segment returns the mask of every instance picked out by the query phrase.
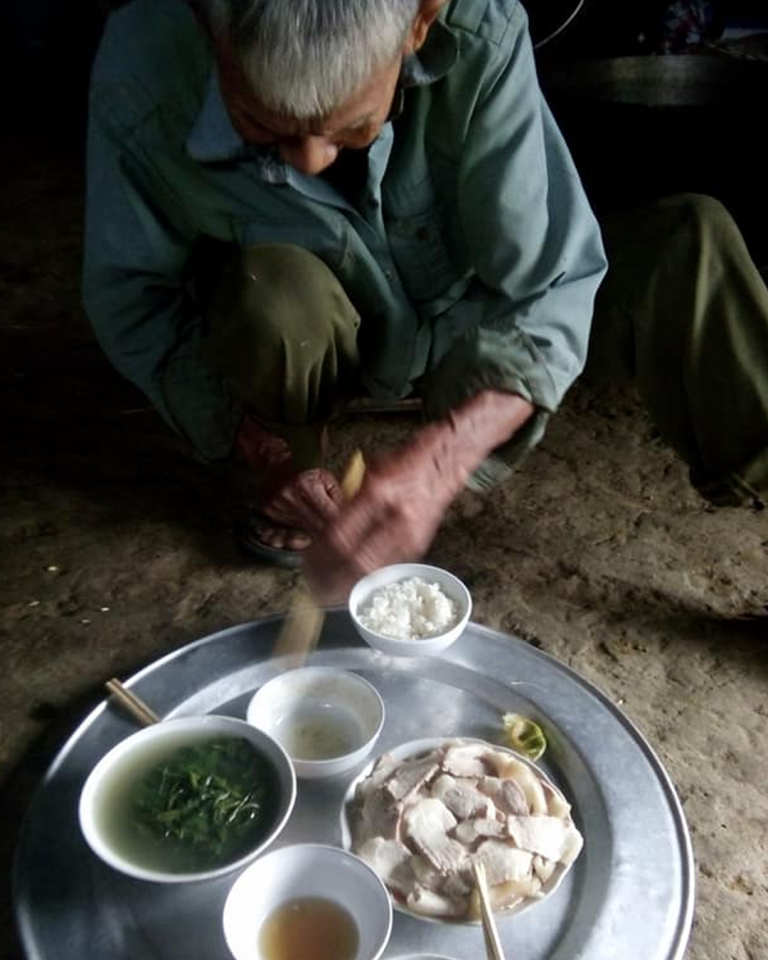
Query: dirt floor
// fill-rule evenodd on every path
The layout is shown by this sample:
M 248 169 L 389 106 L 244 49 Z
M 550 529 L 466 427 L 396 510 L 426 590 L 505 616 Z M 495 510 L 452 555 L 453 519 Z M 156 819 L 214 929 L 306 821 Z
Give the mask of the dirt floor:
M 768 796 L 766 792 L 768 691 L 768 511 L 710 510 L 688 486 L 685 467 L 660 443 L 632 392 L 594 393 L 577 386 L 517 478 L 492 498 L 467 494 L 456 504 L 431 552 L 431 559 L 463 576 L 474 592 L 474 621 L 519 636 L 568 663 L 618 702 L 657 750 L 678 789 L 691 829 L 698 869 L 696 918 L 688 960 L 764 960 L 768 955 Z M 79 303 L 82 174 L 78 156 L 6 155 L 0 199 L 0 311 L 2 418 L 1 596 L 0 759 L 3 770 L 1 869 L 6 886 L 0 929 L 0 958 L 18 960 L 7 884 L 17 825 L 32 790 L 55 752 L 83 715 L 101 699 L 104 679 L 129 675 L 165 652 L 227 626 L 286 609 L 297 586 L 297 574 L 250 564 L 236 552 L 231 533 L 231 506 L 216 474 L 191 460 L 135 391 L 113 373 L 90 338 Z M 371 417 L 341 422 L 335 436 L 338 459 L 357 445 L 394 444 L 414 421 Z

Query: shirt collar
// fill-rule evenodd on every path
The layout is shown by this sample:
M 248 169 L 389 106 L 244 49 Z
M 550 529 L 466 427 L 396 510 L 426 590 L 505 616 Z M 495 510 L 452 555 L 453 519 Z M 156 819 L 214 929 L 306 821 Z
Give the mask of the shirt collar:
M 242 156 L 245 143 L 233 126 L 222 97 L 218 74 L 214 64 L 209 80 L 207 90 L 202 106 L 195 123 L 187 138 L 186 146 L 193 159 L 203 162 L 236 159 Z
M 204 163 L 226 162 L 247 159 L 256 163 L 262 177 L 270 182 L 281 183 L 286 181 L 285 165 L 272 151 L 245 141 L 234 127 L 223 99 L 218 72 L 214 64 L 209 80 L 207 92 L 199 114 L 186 140 L 187 149 L 192 159 Z
M 456 37 L 442 21 L 436 20 L 433 24 L 421 49 L 416 53 L 405 58 L 401 74 L 401 83 L 402 87 L 422 86 L 435 82 L 447 74 L 454 64 L 458 55 L 458 43 Z
M 455 35 L 438 19 L 432 26 L 420 51 L 405 58 L 389 117 L 390 120 L 396 120 L 404 110 L 406 89 L 431 84 L 446 75 L 455 63 L 458 53 L 458 45 Z

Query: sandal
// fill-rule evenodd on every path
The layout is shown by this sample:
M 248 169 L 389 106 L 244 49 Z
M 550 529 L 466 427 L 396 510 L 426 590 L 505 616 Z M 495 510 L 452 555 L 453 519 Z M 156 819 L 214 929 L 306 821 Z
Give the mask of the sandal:
M 249 465 L 251 479 L 255 475 L 259 484 L 250 490 L 250 507 L 238 526 L 236 532 L 238 543 L 242 551 L 265 562 L 281 567 L 296 568 L 302 564 L 304 552 L 309 545 L 292 548 L 272 545 L 264 540 L 264 530 L 269 529 L 283 532 L 286 539 L 290 539 L 290 534 L 304 535 L 304 531 L 291 525 L 290 515 L 279 520 L 274 519 L 265 512 L 265 506 L 280 489 L 299 475 L 303 469 L 295 462 L 291 445 L 284 437 L 275 434 L 250 416 L 246 415 L 237 438 L 237 458 Z M 323 428 L 319 443 L 318 454 L 323 454 L 328 441 L 327 430 Z
M 289 530 L 264 515 L 259 513 L 251 513 L 248 517 L 240 526 L 237 532 L 237 538 L 240 549 L 245 553 L 273 565 L 284 568 L 296 568 L 302 565 L 304 549 L 293 549 L 282 547 L 275 547 L 263 541 L 258 532 L 266 527 Z

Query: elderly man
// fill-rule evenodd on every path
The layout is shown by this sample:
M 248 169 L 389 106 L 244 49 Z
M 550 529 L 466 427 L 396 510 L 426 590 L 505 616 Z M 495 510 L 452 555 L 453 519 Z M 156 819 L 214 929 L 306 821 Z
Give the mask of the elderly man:
M 100 342 L 117 369 L 141 388 L 170 425 L 207 461 L 237 460 L 258 485 L 259 507 L 241 538 L 250 552 L 282 564 L 303 556 L 317 588 L 335 595 L 370 568 L 425 553 L 451 501 L 467 484 L 485 490 L 502 480 L 542 436 L 548 419 L 585 363 L 593 303 L 606 267 L 600 234 L 568 152 L 539 90 L 524 9 L 514 0 L 293 0 L 136 0 L 110 19 L 95 66 L 91 89 L 84 297 Z M 655 407 L 672 424 L 667 435 L 695 468 L 700 432 L 685 411 L 668 416 L 668 396 L 705 391 L 710 368 L 687 358 L 705 338 L 710 358 L 718 358 L 719 324 L 701 315 L 716 298 L 701 297 L 725 230 L 710 230 L 711 208 L 689 198 L 647 216 L 603 309 L 607 365 L 641 360 L 653 392 L 657 362 L 665 370 Z M 374 455 L 357 498 L 347 504 L 334 477 L 322 467 L 326 422 L 347 398 L 362 393 L 386 402 L 418 394 L 427 420 L 401 449 Z M 764 450 L 768 405 L 756 397 L 765 415 L 746 442 L 732 443 L 701 472 L 702 487 Z M 658 245 L 670 239 L 669 223 L 691 256 L 684 275 L 669 269 Z M 634 344 L 633 312 L 640 303 L 666 334 Z M 765 371 L 765 312 L 752 282 L 748 304 Z M 701 404 L 704 417 L 714 410 L 718 437 L 733 414 L 720 395 Z M 744 354 L 738 319 L 730 356 Z M 730 359 L 719 372 L 735 383 Z M 731 314 L 742 316 L 747 294 Z
M 238 456 L 261 484 L 261 508 L 245 542 L 253 551 L 280 561 L 313 543 L 309 569 L 319 586 L 336 593 L 366 569 L 424 553 L 451 502 L 468 483 L 483 488 L 500 481 L 542 435 L 547 420 L 584 364 L 593 300 L 605 266 L 599 231 L 564 143 L 539 92 L 524 9 L 514 0 L 205 0 L 191 7 L 178 0 L 136 0 L 111 18 L 94 68 L 90 108 L 85 303 L 100 341 L 115 366 L 142 389 L 169 423 L 208 461 Z M 403 448 L 370 458 L 363 486 L 352 504 L 344 503 L 335 478 L 321 467 L 324 425 L 338 404 L 361 390 L 383 401 L 419 394 L 428 420 Z

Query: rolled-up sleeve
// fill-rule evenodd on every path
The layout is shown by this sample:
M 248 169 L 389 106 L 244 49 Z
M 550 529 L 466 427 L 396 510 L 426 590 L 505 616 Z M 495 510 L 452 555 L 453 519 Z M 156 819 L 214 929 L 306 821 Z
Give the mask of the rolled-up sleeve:
M 586 356 L 594 299 L 606 267 L 600 231 L 565 142 L 540 91 L 525 13 L 518 3 L 501 43 L 486 46 L 492 52 L 478 95 L 463 148 L 458 197 L 461 226 L 476 274 L 475 294 L 465 306 L 470 315 L 475 308 L 480 322 L 470 323 L 446 351 L 427 383 L 425 402 L 429 415 L 436 415 L 486 388 L 518 393 L 534 404 L 536 412 L 530 423 L 483 466 L 474 479 L 474 486 L 488 486 L 500 481 L 543 435 L 547 419 L 583 368 Z

